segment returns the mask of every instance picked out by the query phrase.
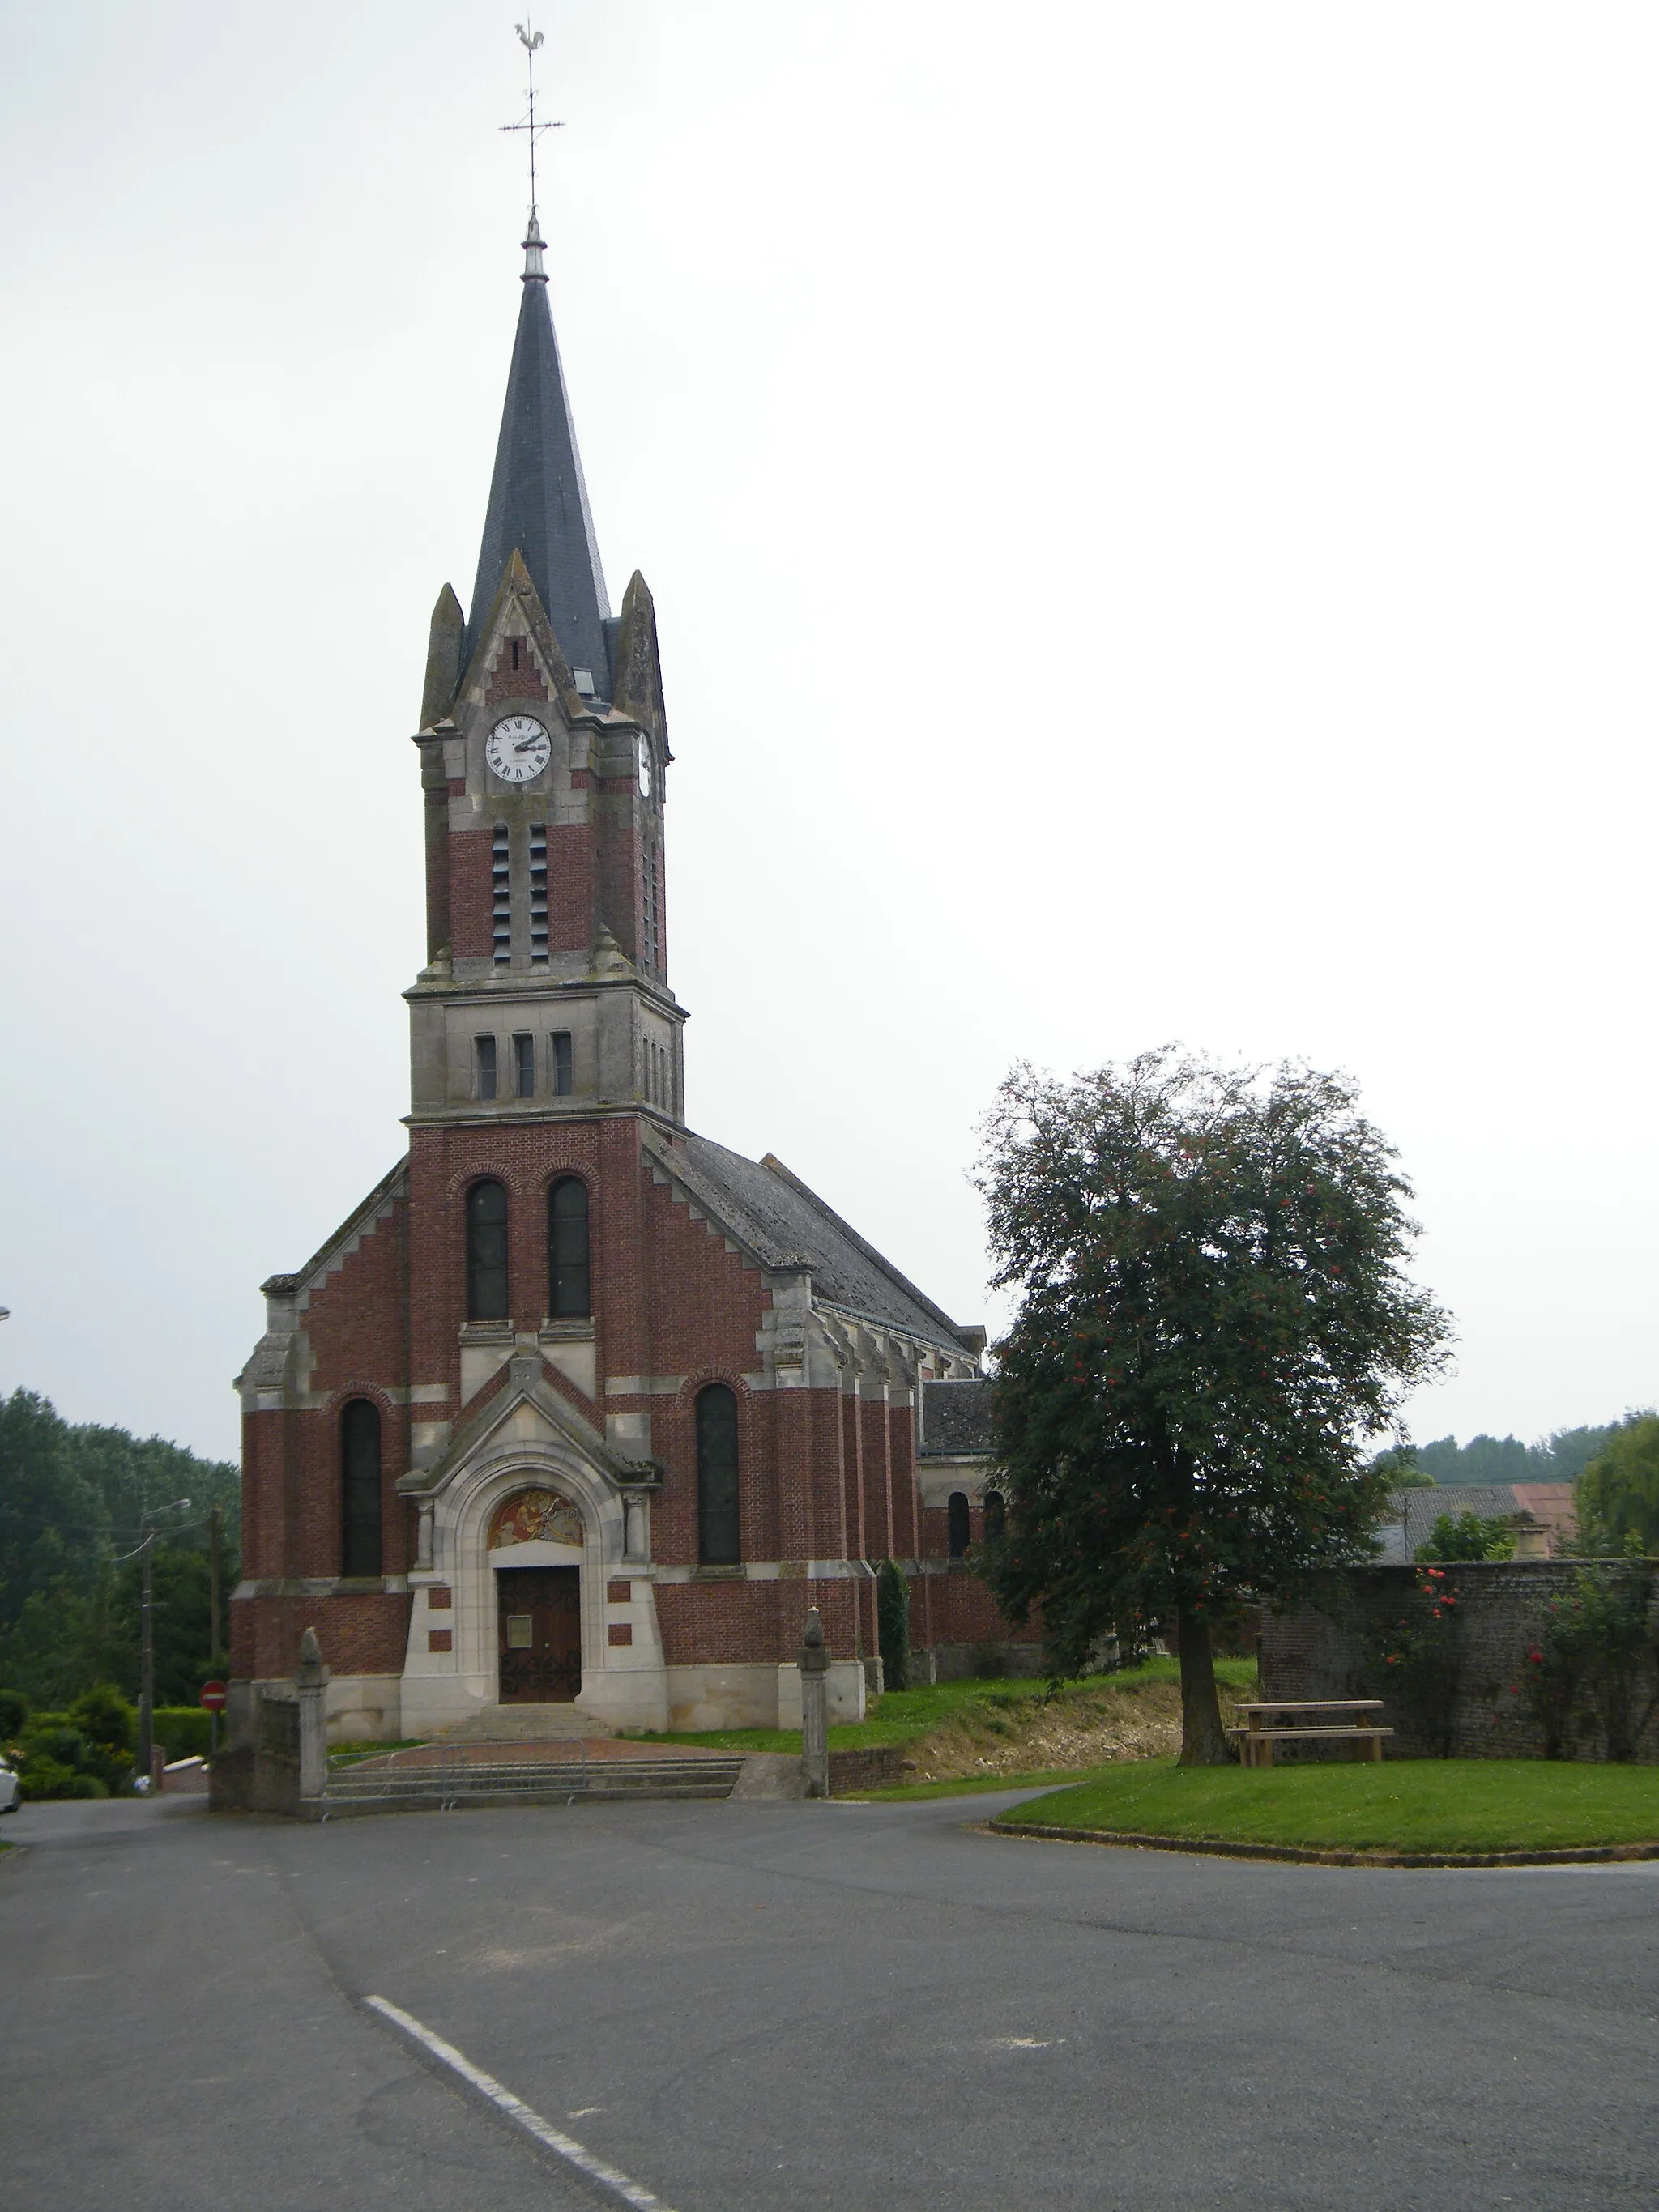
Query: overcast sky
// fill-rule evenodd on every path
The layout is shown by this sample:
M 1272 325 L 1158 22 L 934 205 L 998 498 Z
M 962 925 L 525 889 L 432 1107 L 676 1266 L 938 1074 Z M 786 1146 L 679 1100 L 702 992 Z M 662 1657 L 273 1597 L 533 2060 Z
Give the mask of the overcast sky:
M 1658 1398 L 1654 1012 L 1658 15 L 1650 6 L 817 3 L 769 0 L 562 0 L 544 9 L 551 295 L 612 595 L 639 566 L 658 599 L 676 760 L 668 787 L 672 975 L 686 1006 L 692 1125 L 743 1152 L 775 1151 L 958 1318 L 995 1320 L 970 1165 L 977 1118 L 1016 1058 L 1066 1072 L 1164 1042 L 1350 1069 L 1418 1188 L 1421 1273 L 1458 1320 L 1457 1374 L 1413 1403 L 1414 1433 L 1540 1432 Z M 234 1453 L 234 1376 L 261 1328 L 260 1279 L 300 1264 L 403 1150 L 408 986 L 423 955 L 416 722 L 429 608 L 445 579 L 470 592 L 515 315 L 525 197 L 512 0 L 52 6 L 0 4 L 0 600 L 7 678 L 0 1382 L 46 1391 L 64 1412 Z

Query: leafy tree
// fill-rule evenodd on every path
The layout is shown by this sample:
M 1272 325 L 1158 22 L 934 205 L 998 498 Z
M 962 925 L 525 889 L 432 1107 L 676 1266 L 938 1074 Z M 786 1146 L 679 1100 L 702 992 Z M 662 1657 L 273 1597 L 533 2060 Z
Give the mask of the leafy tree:
M 910 1687 L 909 1591 L 907 1579 L 894 1561 L 887 1559 L 878 1570 L 877 1604 L 878 1644 L 883 1663 L 883 1679 L 886 1689 L 899 1691 Z
M 1593 1459 L 1600 1455 L 1625 1423 L 1613 1423 L 1597 1426 L 1587 1425 L 1558 1431 L 1529 1449 L 1541 1471 L 1529 1476 L 1531 1480 L 1574 1481 Z
M 1515 1555 L 1516 1536 L 1512 1526 L 1502 1516 L 1484 1518 L 1470 1510 L 1455 1516 L 1449 1513 L 1438 1515 L 1431 1524 L 1428 1540 L 1418 1547 L 1414 1556 L 1419 1561 L 1462 1561 L 1507 1559 Z
M 90 1589 L 82 1589 L 66 1575 L 29 1595 L 15 1621 L 0 1635 L 0 1676 L 24 1694 L 33 1708 L 58 1711 L 97 1681 L 113 1679 L 137 1687 L 137 1621 L 121 1619 L 114 1571 L 106 1566 Z
M 76 1461 L 71 1432 L 46 1399 L 20 1389 L 0 1402 L 0 1627 L 15 1622 L 32 1593 L 66 1580 L 76 1589 L 88 1586 L 110 1551 L 108 1522 L 102 1498 Z
M 1586 1548 L 1620 1553 L 1632 1540 L 1645 1553 L 1659 1553 L 1659 1415 L 1650 1413 L 1635 1417 L 1612 1432 L 1602 1451 L 1585 1467 L 1574 1486 L 1581 1544 Z
M 89 1589 L 78 1589 L 69 1577 L 31 1595 L 13 1626 L 0 1632 L 0 1680 L 17 1689 L 36 1707 L 59 1709 L 96 1684 L 111 1681 L 134 1697 L 138 1691 L 140 1626 L 140 1564 L 130 1558 L 115 1567 L 105 1567 Z M 210 1563 L 204 1553 L 158 1542 L 152 1552 L 152 1624 L 156 1703 L 193 1703 L 204 1681 L 228 1670 L 226 1656 L 210 1649 Z M 223 1562 L 223 1589 L 234 1587 L 237 1564 L 233 1554 Z
M 138 1569 L 129 1555 L 140 1540 L 142 1514 L 184 1496 L 193 1501 L 188 1526 L 169 1528 L 154 1553 L 157 1695 L 191 1700 L 216 1661 L 209 1650 L 208 1512 L 217 1504 L 224 1534 L 223 1589 L 234 1587 L 240 1478 L 233 1464 L 210 1461 L 160 1438 L 140 1439 L 117 1427 L 66 1425 L 46 1400 L 21 1389 L 0 1401 L 0 1678 L 39 1705 L 59 1708 L 99 1681 L 137 1686 Z
M 1419 1467 L 1414 1448 L 1407 1443 L 1389 1448 L 1375 1455 L 1370 1463 L 1372 1470 L 1385 1476 L 1391 1492 L 1436 1487 L 1434 1478 Z
M 1298 1066 L 1237 1071 L 1168 1048 L 1063 1083 L 1018 1066 L 1003 1085 L 985 1127 L 981 1172 L 999 1286 L 1018 1286 L 1022 1304 L 999 1349 L 995 1433 L 1009 1507 L 1005 1536 L 983 1545 L 981 1570 L 1005 1610 L 1019 1621 L 1040 1608 L 1052 1668 L 1081 1673 L 1102 1639 L 1173 1613 L 1179 1626 L 1185 1764 L 1228 1759 L 1214 1682 L 1212 1623 L 1242 1597 L 1285 1601 L 1314 1594 L 1328 1570 L 1366 1554 L 1389 1486 L 1361 1457 L 1361 1443 L 1391 1425 L 1404 1393 L 1442 1364 L 1445 1316 L 1401 1271 L 1414 1229 L 1401 1208 L 1410 1194 L 1385 1140 L 1358 1113 L 1351 1081 Z

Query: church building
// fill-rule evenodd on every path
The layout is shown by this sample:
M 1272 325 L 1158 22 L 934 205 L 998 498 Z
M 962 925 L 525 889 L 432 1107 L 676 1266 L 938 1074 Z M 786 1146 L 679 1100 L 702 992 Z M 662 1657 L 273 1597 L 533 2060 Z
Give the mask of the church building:
M 266 1280 L 267 1328 L 243 1370 L 243 1578 L 232 1601 L 233 1724 L 248 1725 L 256 1685 L 291 1677 L 303 1631 L 314 1627 L 331 1671 L 328 1727 L 334 1740 L 423 1736 L 520 1705 L 565 1705 L 571 1725 L 693 1729 L 798 1721 L 796 1652 L 807 1607 L 818 1607 L 835 1660 L 832 1711 L 856 1717 L 878 1674 L 875 1565 L 890 1557 L 909 1578 L 912 1643 L 923 1674 L 958 1672 L 1011 1635 L 964 1557 L 986 1514 L 984 1330 L 954 1322 L 777 1158 L 745 1159 L 687 1126 L 680 1006 L 672 987 L 665 821 L 671 754 L 652 597 L 637 573 L 611 615 L 550 315 L 540 234 L 532 211 L 504 411 L 470 607 L 447 585 L 434 609 L 416 745 L 424 802 L 427 955 L 410 989 L 411 1085 L 407 1154 L 301 1268 Z

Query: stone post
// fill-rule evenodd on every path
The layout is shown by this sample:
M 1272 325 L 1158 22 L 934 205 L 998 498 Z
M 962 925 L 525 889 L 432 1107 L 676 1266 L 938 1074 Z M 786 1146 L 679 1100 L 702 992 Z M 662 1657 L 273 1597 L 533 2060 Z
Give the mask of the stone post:
M 295 1679 L 299 1710 L 300 1796 L 302 1803 L 319 1801 L 325 1794 L 327 1772 L 325 1702 L 330 1670 L 323 1661 L 314 1628 L 307 1628 L 302 1636 L 299 1666 Z
M 809 1797 L 828 1798 L 830 1792 L 827 1739 L 827 1676 L 830 1656 L 817 1607 L 808 1612 L 798 1660 L 801 1680 L 803 1755 L 802 1763 Z

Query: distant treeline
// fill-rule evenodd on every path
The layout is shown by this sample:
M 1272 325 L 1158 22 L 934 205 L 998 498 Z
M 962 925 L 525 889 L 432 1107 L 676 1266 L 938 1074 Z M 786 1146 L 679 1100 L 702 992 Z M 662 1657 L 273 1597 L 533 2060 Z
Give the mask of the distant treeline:
M 1392 1465 L 1397 1457 L 1413 1462 L 1418 1472 L 1436 1485 L 1454 1486 L 1533 1484 L 1573 1481 L 1604 1450 L 1624 1422 L 1561 1429 L 1528 1444 L 1511 1435 L 1499 1438 L 1481 1432 L 1461 1446 L 1454 1435 L 1410 1448 L 1407 1453 L 1389 1455 Z
M 188 1497 L 189 1508 L 157 1516 L 153 1554 L 153 1616 L 158 1703 L 189 1703 L 224 1660 L 210 1648 L 210 1514 L 218 1507 L 222 1534 L 221 1639 L 225 1636 L 225 1603 L 234 1583 L 240 1535 L 240 1474 L 233 1463 L 209 1460 L 157 1437 L 141 1439 L 119 1428 L 65 1423 L 46 1398 L 20 1389 L 0 1402 L 0 1685 L 20 1692 L 35 1706 L 63 1706 L 96 1683 L 112 1683 L 130 1698 L 137 1693 L 138 1659 L 138 1564 L 131 1556 L 141 1539 L 141 1515 Z

